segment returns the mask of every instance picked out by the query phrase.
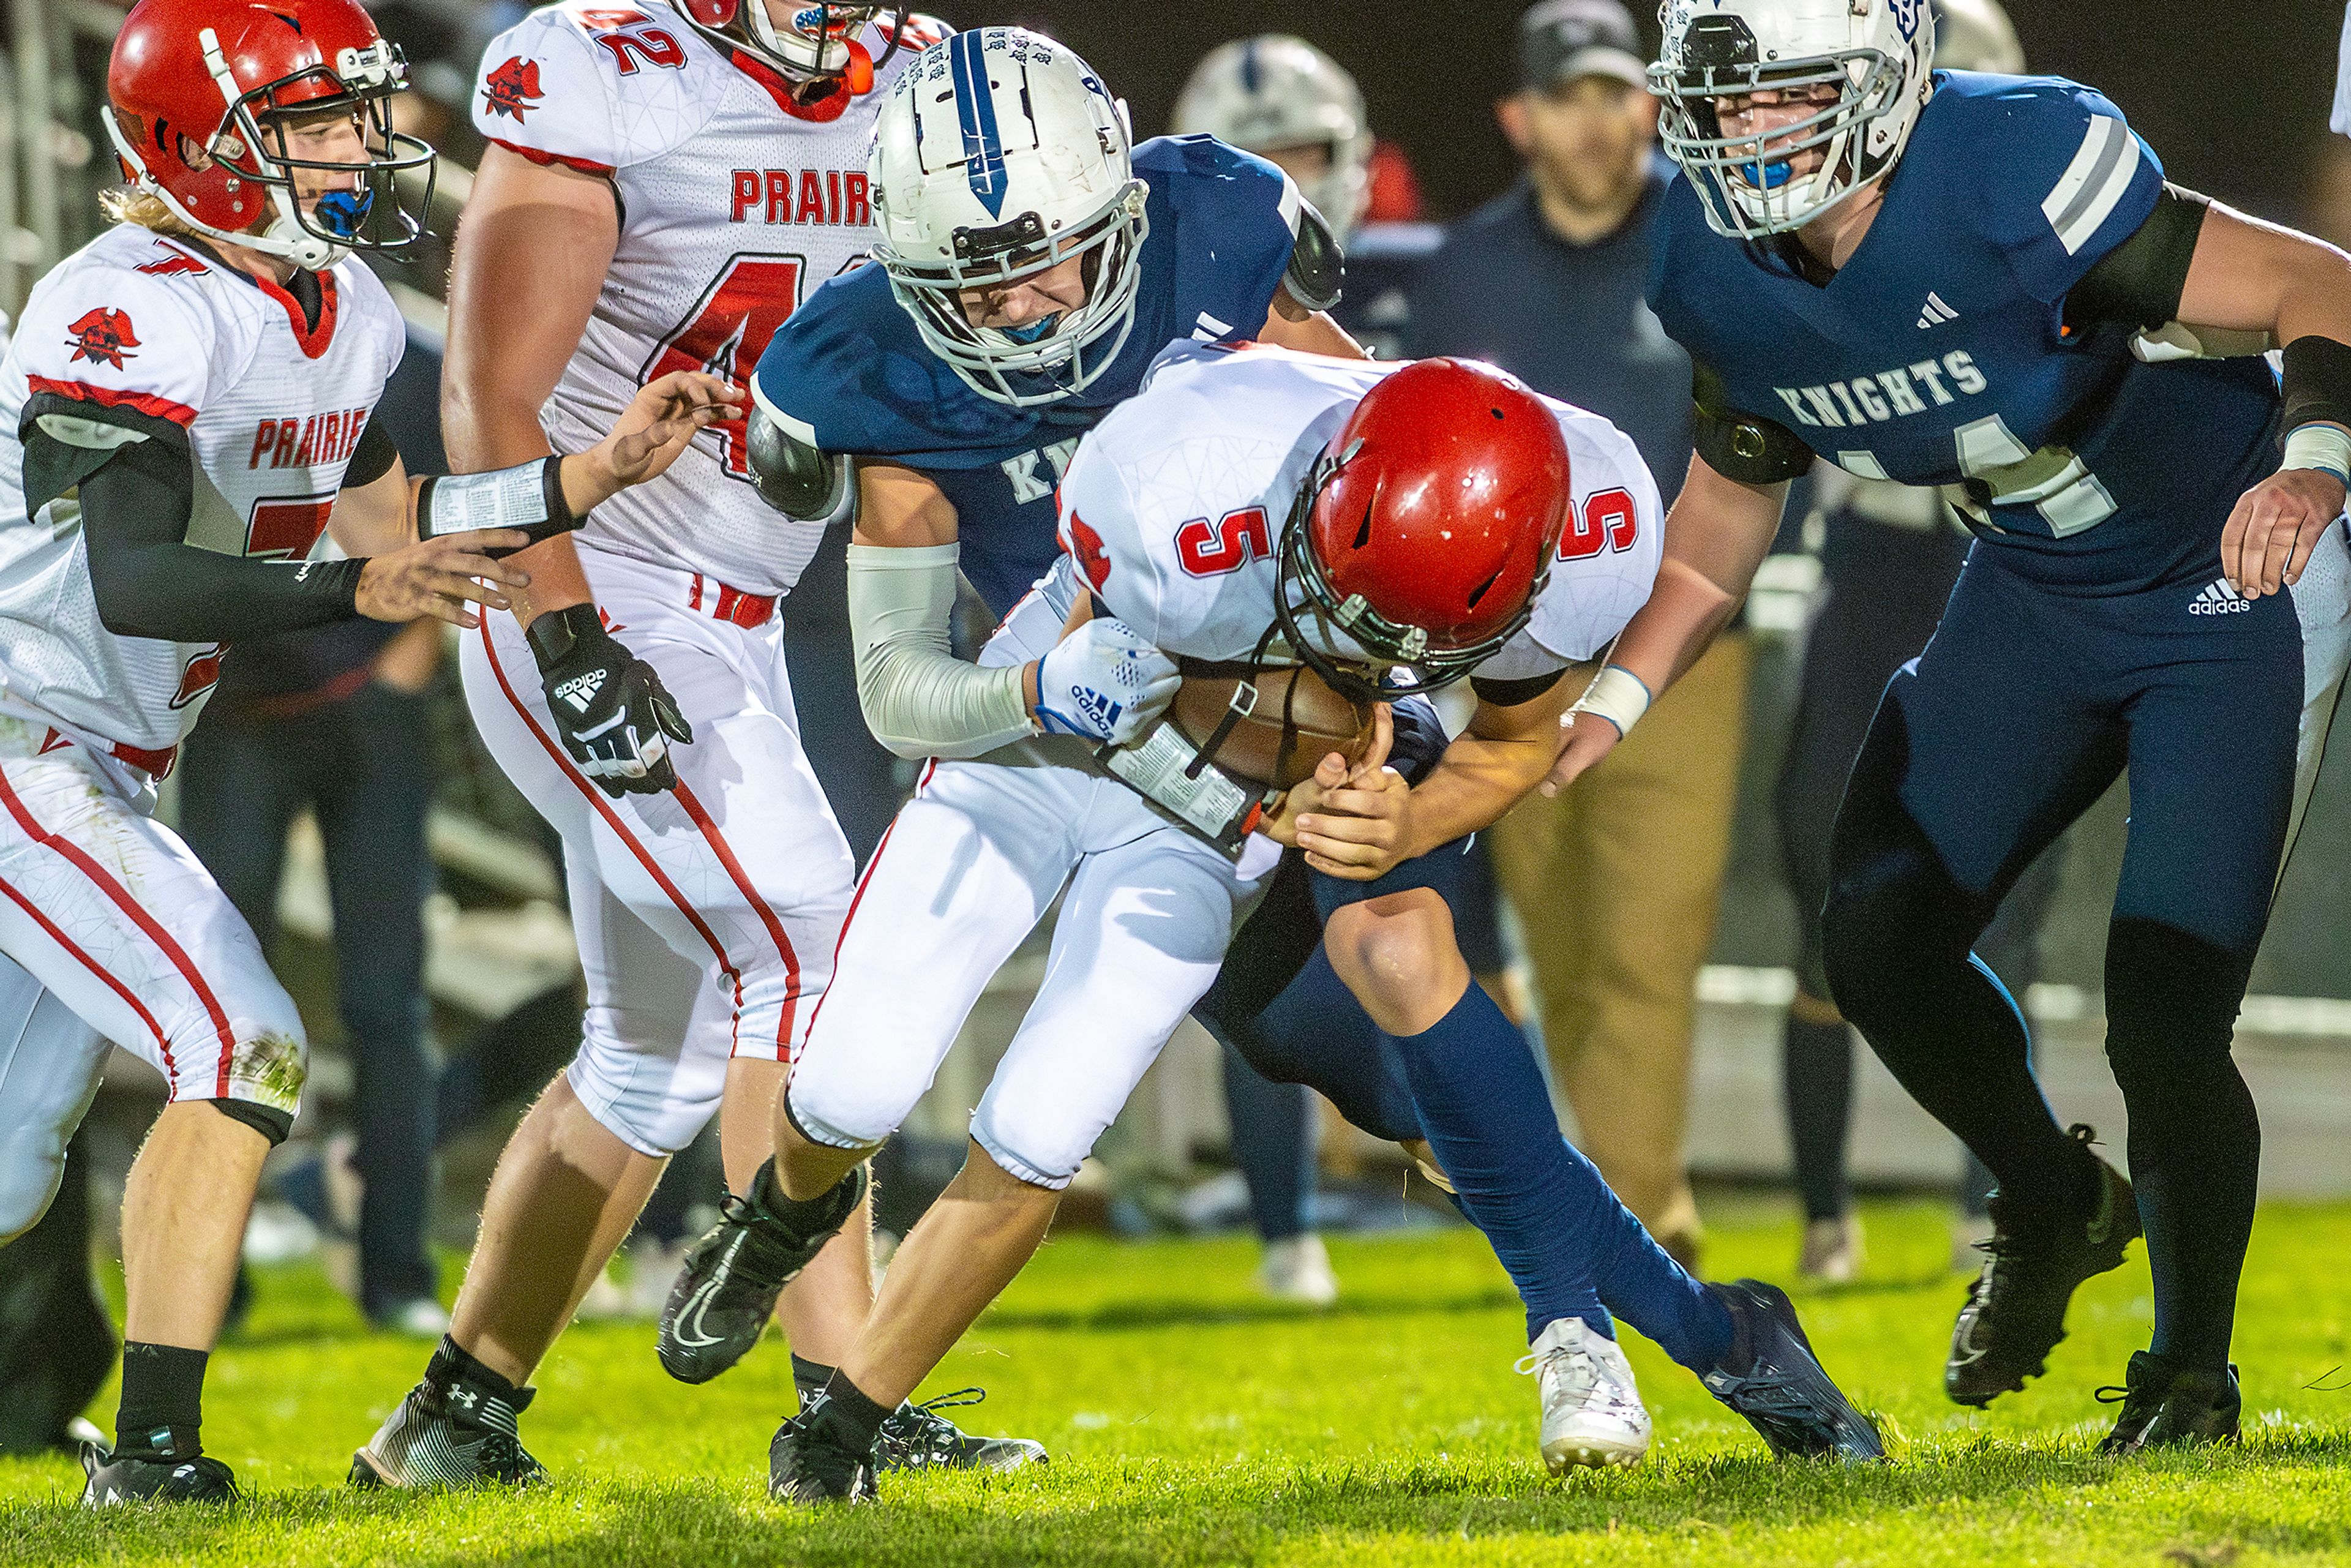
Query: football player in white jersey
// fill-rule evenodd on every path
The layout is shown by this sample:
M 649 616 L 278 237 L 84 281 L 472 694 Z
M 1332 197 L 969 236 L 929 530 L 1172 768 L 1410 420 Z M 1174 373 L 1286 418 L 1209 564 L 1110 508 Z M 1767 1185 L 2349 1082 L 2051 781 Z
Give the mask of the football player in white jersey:
M 632 434 L 496 476 L 412 483 L 371 414 L 404 342 L 402 318 L 353 249 L 396 249 L 420 232 L 393 179 L 432 168 L 432 150 L 390 130 L 387 103 L 405 85 L 402 61 L 352 0 L 141 0 L 112 49 L 107 124 L 133 190 L 109 199 L 117 223 L 37 285 L 0 371 L 0 1241 L 30 1227 L 55 1197 L 65 1144 L 93 1098 L 110 1040 L 162 1072 L 170 1099 L 131 1170 L 122 1215 L 128 1301 L 122 1399 L 113 1449 L 85 1447 L 86 1502 L 234 1498 L 234 1476 L 201 1448 L 201 1394 L 263 1156 L 291 1127 L 307 1070 L 302 1025 L 248 926 L 177 836 L 151 819 L 153 788 L 202 708 L 230 640 L 354 616 L 402 622 L 427 613 L 468 628 L 528 578 L 502 556 L 568 526 L 635 479 L 658 472 L 734 395 L 708 375 L 665 376 L 616 413 Z M 350 559 L 313 557 L 327 531 Z
M 1599 657 L 1649 592 L 1660 550 L 1656 488 L 1628 440 L 1598 417 L 1541 399 L 1491 368 L 1443 360 L 1392 368 L 1286 351 L 1176 344 L 1162 353 L 1144 389 L 1087 434 L 1060 487 L 1065 557 L 990 640 L 983 664 L 1032 667 L 1051 692 L 1057 652 L 1103 628 L 1127 653 L 1081 702 L 1102 732 L 1046 735 L 972 760 L 935 762 L 864 873 L 823 1002 L 784 1099 L 777 1161 L 786 1193 L 807 1201 L 830 1190 L 893 1132 L 926 1089 L 983 986 L 1058 897 L 1061 908 L 1045 981 L 973 1116 L 967 1167 L 897 1252 L 872 1316 L 820 1397 L 776 1434 L 770 1491 L 800 1503 L 872 1497 L 874 1432 L 1028 1260 L 1082 1159 L 1222 963 L 1227 941 L 1285 841 L 1308 842 L 1334 865 L 1355 864 L 1364 841 L 1321 812 L 1400 829 L 1373 856 L 1393 861 L 1480 827 L 1546 774 L 1574 685 L 1565 672 Z M 1592 1249 L 1580 1299 L 1562 1303 L 1530 1361 L 1576 1387 L 1579 1462 L 1630 1461 L 1646 1447 L 1648 1423 L 1601 1301 L 1604 1293 L 1785 1451 L 1876 1457 L 1877 1438 L 1813 1361 L 1783 1296 L 1756 1284 L 1701 1287 L 1654 1246 L 1585 1163 L 1550 1194 L 1558 1245 Z M 1509 1094 L 1562 1151 L 1532 1058 L 1510 1036 L 1525 1083 L 1502 1080 L 1441 1026 L 1474 988 L 1449 942 L 1414 946 L 1426 888 L 1381 901 L 1343 908 L 1327 928 L 1333 963 L 1384 1028 L 1435 1043 L 1406 1062 L 1417 1103 Z M 1247 701 L 1225 718 L 1158 720 L 1183 685 L 1176 660 L 1199 672 L 1244 671 L 1269 711 L 1311 680 L 1373 714 L 1371 747 L 1352 768 L 1336 751 L 1276 806 L 1254 769 L 1234 778 L 1220 759 Z M 1479 701 L 1472 725 L 1413 789 L 1384 767 L 1385 698 L 1475 675 Z M 1437 1155 L 1473 1214 L 1499 1186 L 1495 1147 L 1450 1136 L 1429 1116 Z M 1409 812 L 1364 800 L 1413 796 Z
M 601 509 L 576 536 L 524 553 L 534 584 L 464 644 L 463 681 L 478 729 L 506 772 L 560 833 L 590 998 L 580 1052 L 528 1114 L 499 1161 L 452 1327 L 417 1386 L 353 1460 L 354 1484 L 434 1485 L 538 1474 L 514 1427 L 534 1370 L 632 1223 L 665 1165 L 719 1110 L 729 1219 L 695 1248 L 664 1313 L 658 1350 L 671 1375 L 696 1384 L 722 1373 L 755 1343 L 779 1302 L 799 1382 L 819 1386 L 872 1305 L 867 1208 L 856 1192 L 788 1230 L 756 1174 L 767 1167 L 774 1099 L 827 977 L 855 865 L 799 742 L 777 608 L 816 549 L 823 526 L 778 517 L 749 483 L 744 425 L 733 421 L 701 437 L 663 481 Z M 444 435 L 457 468 L 493 469 L 574 448 L 645 382 L 676 367 L 707 371 L 741 386 L 774 331 L 810 289 L 860 260 L 872 235 L 865 149 L 885 87 L 942 26 L 871 6 L 718 0 L 622 5 L 570 0 L 535 11 L 486 51 L 474 111 L 488 146 L 455 248 Z M 1033 1443 L 967 1437 L 944 1418 L 909 1406 L 893 1420 L 888 1449 L 904 1463 L 1010 1468 L 1042 1452 Z

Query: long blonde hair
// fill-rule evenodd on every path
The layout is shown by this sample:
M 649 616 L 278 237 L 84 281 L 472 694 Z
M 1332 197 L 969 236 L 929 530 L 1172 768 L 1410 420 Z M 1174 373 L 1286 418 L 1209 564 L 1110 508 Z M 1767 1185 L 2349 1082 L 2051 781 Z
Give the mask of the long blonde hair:
M 101 191 L 98 200 L 102 212 L 111 223 L 135 225 L 164 236 L 196 237 L 198 234 L 174 214 L 160 197 L 131 184 Z

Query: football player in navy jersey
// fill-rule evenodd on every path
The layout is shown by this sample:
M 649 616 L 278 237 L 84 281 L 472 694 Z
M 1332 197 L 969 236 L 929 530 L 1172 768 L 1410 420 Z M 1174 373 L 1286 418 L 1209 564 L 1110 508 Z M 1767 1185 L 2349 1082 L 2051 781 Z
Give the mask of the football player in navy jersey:
M 1823 927 L 1834 999 L 1910 1092 L 1980 1157 L 1997 1177 L 1988 1261 L 1958 1319 L 1945 1379 L 1953 1399 L 1978 1406 L 2043 1370 L 2077 1284 L 2116 1265 L 2143 1225 L 2155 1280 L 2153 1347 L 2134 1356 L 2108 1452 L 2233 1437 L 2241 1404 L 2229 1351 L 2235 1290 L 2254 1207 L 2259 1131 L 2253 1103 L 2229 1057 L 2232 1028 L 2289 833 L 2304 691 L 2325 693 L 2338 676 L 2344 604 L 2342 513 L 2351 438 L 2351 257 L 2175 187 L 2108 99 L 2071 81 L 1930 71 L 1933 24 L 1926 0 L 1863 0 L 1828 11 L 1792 0 L 1670 0 L 1653 87 L 1664 101 L 1662 141 L 1684 170 L 1661 220 L 1650 303 L 1697 363 L 1698 453 L 1670 517 L 1658 590 L 1617 645 L 1590 714 L 1567 731 L 1555 780 L 1592 766 L 1729 617 L 1773 534 L 1789 481 L 1820 455 L 1859 476 L 1941 486 L 1980 537 L 1931 643 L 1890 682 L 1838 815 Z M 1969 948 L 2019 872 L 2127 767 L 2133 815 L 2105 958 L 2109 1056 L 2129 1110 L 2128 1181 L 2053 1119 L 2029 1069 L 2022 1017 Z M 2270 344 L 2283 345 L 2283 382 L 2256 356 Z M 2311 750 L 2325 724 L 2316 704 L 2302 729 Z
M 1164 705 L 1177 671 L 1137 632 L 1105 616 L 1088 621 L 1029 664 L 981 666 L 954 659 L 947 638 L 958 570 L 1003 614 L 1059 554 L 1053 492 L 1081 434 L 1141 386 L 1146 367 L 1170 341 L 1256 340 L 1355 359 L 1362 351 L 1324 313 L 1338 293 L 1339 256 L 1328 227 L 1275 165 L 1206 137 L 1161 138 L 1128 152 L 1124 112 L 1083 62 L 1052 41 L 1019 28 L 988 28 L 933 47 L 903 78 L 877 125 L 870 181 L 882 237 L 873 265 L 828 282 L 777 332 L 753 379 L 750 461 L 762 494 L 789 517 L 854 522 L 848 587 L 862 706 L 876 737 L 904 757 L 968 759 L 1043 731 L 1111 739 L 1144 685 Z M 1276 1081 L 1311 1082 L 1374 1134 L 1405 1144 L 1440 1183 L 1449 1177 L 1519 1285 L 1533 1341 L 1587 1294 L 1646 1327 L 1783 1451 L 1879 1458 L 1877 1437 L 1821 1372 L 1784 1298 L 1764 1287 L 1703 1291 L 1671 1264 L 1558 1131 L 1526 1040 L 1468 975 L 1441 899 L 1405 865 L 1392 817 L 1322 837 L 1301 821 L 1301 855 L 1276 874 L 1204 1014 L 1250 1020 L 1323 946 L 1358 978 L 1382 956 L 1388 988 L 1411 991 L 1411 1005 L 1384 1012 L 1376 1053 L 1316 1038 L 1280 1041 L 1280 1059 L 1249 1059 Z M 1604 1381 L 1563 1374 L 1550 1343 L 1528 1359 L 1543 1391 L 1545 1450 L 1554 1467 L 1627 1460 L 1647 1445 L 1646 1416 L 1624 1432 Z M 803 1440 L 837 1456 L 861 1448 L 871 1401 L 836 1375 L 820 1443 L 810 1416 L 779 1434 L 770 1459 L 779 1495 L 828 1496 L 852 1490 L 847 1470 L 810 1490 L 796 1480 Z M 1447 740 L 1424 698 L 1395 703 L 1391 790 L 1442 753 Z M 788 1232 L 820 1222 L 841 1194 L 794 1192 L 779 1172 L 784 1200 L 758 1221 Z M 1406 1074 L 1445 1089 L 1442 1104 L 1417 1103 Z

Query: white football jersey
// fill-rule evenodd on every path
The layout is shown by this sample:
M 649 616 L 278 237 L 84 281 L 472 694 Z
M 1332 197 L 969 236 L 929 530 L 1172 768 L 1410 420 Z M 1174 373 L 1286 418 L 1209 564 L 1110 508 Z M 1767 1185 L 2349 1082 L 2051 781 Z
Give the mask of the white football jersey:
M 794 103 L 782 78 L 741 51 L 724 51 L 664 5 L 569 1 L 537 10 L 490 45 L 476 88 L 473 119 L 483 135 L 536 162 L 560 163 L 611 177 L 622 205 L 619 246 L 582 338 L 540 418 L 557 451 L 578 452 L 600 440 L 642 385 L 672 370 L 705 370 L 743 389 L 775 330 L 809 291 L 862 259 L 873 234 L 865 154 L 875 118 L 899 72 L 946 28 L 910 16 L 901 48 L 863 95 L 841 89 L 811 109 Z M 749 478 L 743 420 L 705 431 L 664 476 L 598 506 L 580 536 L 597 547 L 765 594 L 788 591 L 816 549 L 822 529 L 789 519 L 759 500 Z M 877 57 L 886 46 L 887 27 L 869 27 L 862 41 Z
M 98 619 L 76 496 L 60 497 L 26 517 L 21 430 L 28 400 L 39 392 L 64 402 L 131 407 L 185 427 L 196 465 L 188 543 L 228 555 L 306 559 L 319 541 L 360 434 L 405 346 L 404 324 L 382 284 L 355 258 L 319 275 L 325 304 L 314 330 L 289 293 L 136 225 L 119 225 L 60 263 L 34 287 L 0 369 L 0 702 L 127 747 L 158 752 L 178 744 L 217 678 L 222 646 L 114 635 Z
M 1279 534 L 1315 459 L 1363 396 L 1396 365 L 1341 360 L 1260 346 L 1237 350 L 1178 341 L 1156 359 L 1142 390 L 1085 435 L 1060 486 L 1061 538 L 1078 575 L 1113 614 L 1170 654 L 1214 663 L 1248 659 L 1273 620 Z M 1631 439 L 1601 416 L 1549 398 L 1568 445 L 1573 511 L 1529 624 L 1475 673 L 1497 681 L 1535 677 L 1600 654 L 1649 595 L 1662 554 L 1661 508 L 1656 486 Z M 1363 654 L 1350 643 L 1322 651 L 1345 658 Z

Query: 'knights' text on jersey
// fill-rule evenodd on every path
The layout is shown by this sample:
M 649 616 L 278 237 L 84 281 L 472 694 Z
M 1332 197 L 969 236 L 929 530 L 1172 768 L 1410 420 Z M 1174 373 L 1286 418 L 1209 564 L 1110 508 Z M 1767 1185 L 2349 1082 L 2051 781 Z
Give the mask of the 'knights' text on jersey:
M 1806 280 L 1772 252 L 1712 234 L 1686 180 L 1668 191 L 1652 268 L 1650 301 L 1670 334 L 1720 379 L 1740 418 L 1782 424 L 1819 455 L 1860 476 L 1940 486 L 2012 571 L 2073 591 L 2114 592 L 2216 574 L 2220 527 L 2241 494 L 2275 467 L 2276 379 L 2262 359 L 2144 361 L 2133 354 L 2133 333 L 2114 324 L 2066 325 L 2065 295 L 2148 217 L 2162 183 L 2161 165 L 2104 96 L 2064 79 L 1941 73 L 1859 248 L 1823 287 Z

